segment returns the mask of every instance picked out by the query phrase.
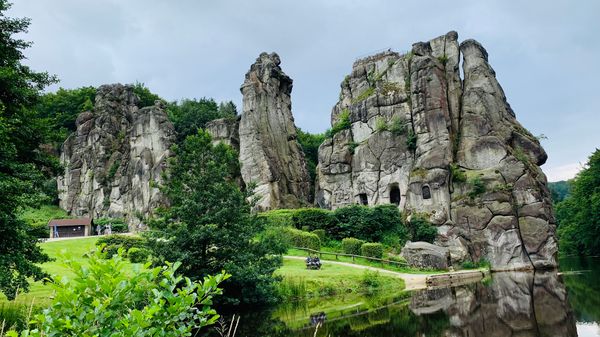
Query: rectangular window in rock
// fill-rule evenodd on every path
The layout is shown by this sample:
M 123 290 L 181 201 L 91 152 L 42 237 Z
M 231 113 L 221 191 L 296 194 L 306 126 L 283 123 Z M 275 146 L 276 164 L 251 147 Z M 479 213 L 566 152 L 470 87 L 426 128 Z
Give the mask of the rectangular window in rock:
M 368 198 L 366 193 L 362 193 L 360 194 L 359 195 L 360 203 L 363 205 L 368 205 Z
M 422 188 L 422 195 L 423 199 L 430 199 L 431 197 L 430 187 L 426 185 L 425 184 Z

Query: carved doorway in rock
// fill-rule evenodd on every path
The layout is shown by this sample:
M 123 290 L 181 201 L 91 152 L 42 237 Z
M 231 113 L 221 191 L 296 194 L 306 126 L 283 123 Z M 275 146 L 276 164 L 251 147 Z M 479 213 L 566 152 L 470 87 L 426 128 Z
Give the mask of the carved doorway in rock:
M 363 193 L 359 194 L 359 196 L 360 204 L 364 205 L 368 205 L 368 198 L 366 193 Z
M 391 204 L 396 204 L 394 205 L 399 206 L 401 198 L 400 190 L 398 184 L 392 184 L 390 187 L 389 199 Z

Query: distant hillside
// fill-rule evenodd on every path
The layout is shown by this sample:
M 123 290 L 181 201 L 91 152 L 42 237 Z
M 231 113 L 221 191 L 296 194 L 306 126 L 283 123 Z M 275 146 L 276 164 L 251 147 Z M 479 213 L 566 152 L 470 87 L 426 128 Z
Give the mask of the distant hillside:
M 571 180 L 566 181 L 550 182 L 548 184 L 549 190 L 550 188 L 552 198 L 554 203 L 556 203 L 560 202 L 566 198 L 570 194 L 571 190 Z

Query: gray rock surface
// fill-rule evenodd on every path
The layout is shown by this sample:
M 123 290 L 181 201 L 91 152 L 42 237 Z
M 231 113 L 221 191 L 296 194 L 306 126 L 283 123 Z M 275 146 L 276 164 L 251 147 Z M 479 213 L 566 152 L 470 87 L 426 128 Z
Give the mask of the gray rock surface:
M 222 143 L 229 145 L 237 151 L 239 151 L 240 146 L 239 145 L 239 117 L 234 119 L 224 118 L 211 121 L 207 123 L 205 127 L 205 131 L 209 133 L 213 140 L 213 144 Z
M 80 216 L 125 218 L 130 225 L 131 230 L 143 229 L 143 221 L 163 200 L 155 184 L 160 182 L 163 169 L 170 154 L 169 149 L 175 138 L 175 131 L 165 112 L 161 102 L 157 101 L 154 106 L 139 109 L 136 105 L 139 99 L 134 93 L 132 85 L 102 85 L 98 89 L 94 109 L 79 115 L 76 122 L 77 130 L 63 143 L 60 160 L 65 169 L 64 174 L 58 177 L 58 185 L 60 206 L 72 215 Z
M 424 242 L 407 242 L 401 251 L 401 255 L 411 267 L 417 268 L 434 269 L 448 269 L 449 265 L 448 264 L 450 260 L 450 253 L 448 248 L 443 247 Z
M 291 111 L 291 102 L 292 80 L 281 70 L 279 55 L 262 53 L 247 73 L 241 89 L 243 96 L 243 111 L 239 124 L 239 148 L 242 178 L 246 184 L 256 184 L 255 193 L 258 198 L 257 210 L 266 210 L 280 208 L 294 208 L 307 204 L 311 198 L 310 193 L 310 180 L 304 156 L 297 139 L 296 129 Z
M 519 124 L 489 63 L 487 52 L 478 42 L 469 39 L 459 45 L 457 32 L 450 32 L 427 42 L 415 43 L 411 52 L 403 55 L 389 51 L 355 61 L 351 72 L 341 84 L 340 98 L 331 113 L 332 126 L 348 117 L 350 127 L 335 134 L 320 146 L 315 199 L 320 207 L 332 209 L 355 203 L 379 204 L 396 203 L 405 214 L 423 213 L 427 215 L 432 223 L 438 226 L 438 245 L 449 247 L 453 263 L 488 260 L 494 270 L 544 269 L 556 267 L 557 243 L 555 232 L 555 221 L 545 175 L 539 167 L 548 158 L 538 140 Z M 459 65 L 462 56 L 464 78 L 460 78 Z

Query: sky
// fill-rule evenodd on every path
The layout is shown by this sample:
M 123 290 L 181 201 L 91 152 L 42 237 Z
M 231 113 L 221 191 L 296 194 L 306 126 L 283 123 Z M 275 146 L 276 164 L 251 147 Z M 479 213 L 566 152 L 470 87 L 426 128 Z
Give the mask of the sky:
M 8 15 L 14 17 L 29 17 L 33 21 L 25 38 L 35 44 L 24 53 L 31 68 L 57 75 L 61 82 L 48 90 L 114 83 L 143 83 L 166 100 L 211 97 L 218 101 L 231 100 L 241 108 L 240 86 L 248 69 L 262 51 L 277 52 L 282 60 L 282 68 L 294 81 L 292 109 L 297 126 L 311 132 L 322 132 L 330 126 L 330 111 L 338 99 L 340 83 L 350 71 L 354 60 L 389 48 L 399 52 L 409 51 L 413 42 L 426 41 L 452 30 L 459 32 L 459 40 L 476 39 L 488 50 L 490 62 L 519 121 L 535 135 L 546 135 L 542 143 L 550 158 L 542 168 L 551 182 L 572 178 L 595 149 L 600 147 L 600 22 L 600 1 L 533 0 L 523 1 L 462 1 L 252 0 L 170 0 L 13 0 L 14 4 Z

